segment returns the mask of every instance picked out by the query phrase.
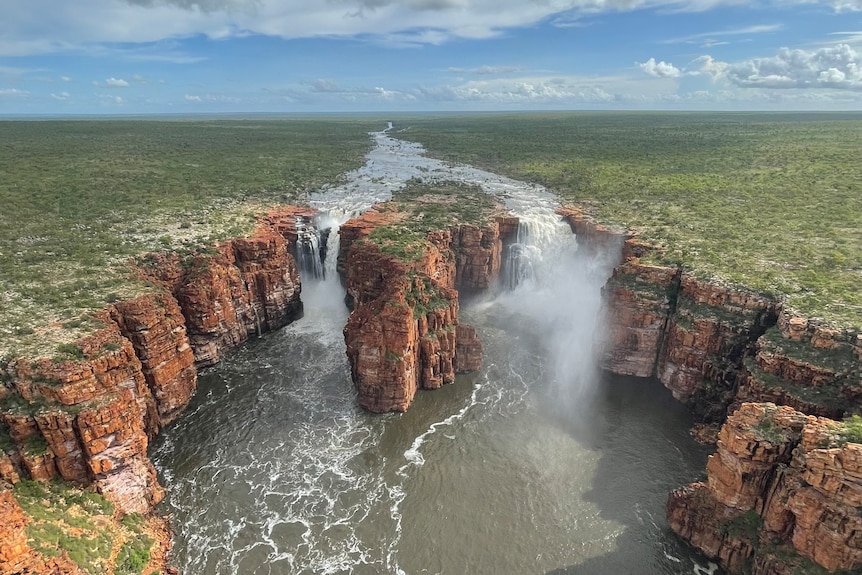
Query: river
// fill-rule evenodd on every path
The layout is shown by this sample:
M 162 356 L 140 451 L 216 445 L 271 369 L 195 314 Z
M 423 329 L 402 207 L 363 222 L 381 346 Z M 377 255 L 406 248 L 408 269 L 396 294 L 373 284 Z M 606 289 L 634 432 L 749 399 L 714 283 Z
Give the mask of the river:
M 434 392 L 421 392 L 406 414 L 371 415 L 357 408 L 341 331 L 348 316 L 338 279 L 303 282 L 304 317 L 286 328 L 250 342 L 201 374 L 198 390 L 185 414 L 155 440 L 152 456 L 169 495 L 160 510 L 171 515 L 175 531 L 174 561 L 186 575 L 233 574 L 579 574 L 590 575 L 710 573 L 716 568 L 699 559 L 668 530 L 663 506 L 669 490 L 702 477 L 708 450 L 689 437 L 690 416 L 657 381 L 610 376 L 596 371 L 592 352 L 601 324 L 600 288 L 611 268 L 612 258 L 581 258 L 572 234 L 554 218 L 555 197 L 542 188 L 464 166 L 451 166 L 424 156 L 421 147 L 391 137 L 387 130 L 372 135 L 376 143 L 364 167 L 346 175 L 346 183 L 322 190 L 311 201 L 336 224 L 386 198 L 411 178 L 475 183 L 501 198 L 525 223 L 534 271 L 513 290 L 498 290 L 462 304 L 461 320 L 476 326 L 486 350 L 483 370 Z

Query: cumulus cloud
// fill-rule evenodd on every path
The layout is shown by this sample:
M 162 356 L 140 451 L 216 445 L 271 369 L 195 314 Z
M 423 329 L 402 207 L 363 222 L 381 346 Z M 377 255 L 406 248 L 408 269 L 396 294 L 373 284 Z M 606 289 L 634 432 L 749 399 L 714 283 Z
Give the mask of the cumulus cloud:
M 197 103 L 202 102 L 202 98 L 200 96 L 187 94 L 185 96 L 185 100 L 189 102 L 193 102 Z
M 68 92 L 62 91 L 64 92 L 56 93 L 51 93 L 50 96 L 54 99 L 62 101 L 68 100 L 70 98 L 70 94 Z
M 741 87 L 754 87 L 778 89 L 797 88 L 828 88 L 844 90 L 862 90 L 862 64 L 856 51 L 846 43 L 814 50 L 782 48 L 774 57 L 757 58 L 729 66 L 727 70 L 728 80 Z
M 94 81 L 92 85 L 99 87 L 120 88 L 124 88 L 129 86 L 129 82 L 125 80 L 112 77 L 107 79 L 102 82 Z
M 637 63 L 641 70 L 642 70 L 649 75 L 658 78 L 679 78 L 684 72 L 672 64 L 662 61 L 656 62 L 655 58 L 651 58 L 644 63 Z
M 693 60 L 685 69 L 687 75 L 703 75 L 708 76 L 714 81 L 725 77 L 729 64 L 725 62 L 716 60 L 711 55 L 704 55 Z

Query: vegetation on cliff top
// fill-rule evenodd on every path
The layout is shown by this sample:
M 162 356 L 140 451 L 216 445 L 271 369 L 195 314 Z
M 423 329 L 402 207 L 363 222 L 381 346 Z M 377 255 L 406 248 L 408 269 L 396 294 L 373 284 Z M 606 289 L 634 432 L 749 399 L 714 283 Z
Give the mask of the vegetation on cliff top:
M 453 182 L 425 183 L 419 180 L 414 180 L 401 190 L 395 193 L 390 201 L 377 206 L 377 211 L 399 215 L 390 223 L 379 226 L 372 231 L 367 240 L 379 246 L 382 252 L 406 261 L 412 261 L 421 257 L 425 246 L 429 243 L 427 239 L 428 232 L 445 230 L 452 226 L 463 224 L 483 225 L 488 223 L 494 214 L 502 212 L 503 208 L 494 197 L 486 193 L 479 187 Z
M 601 221 L 637 231 L 645 238 L 668 248 L 662 262 L 680 264 L 708 277 L 718 278 L 776 296 L 786 295 L 789 305 L 810 316 L 817 316 L 840 325 L 862 328 L 862 166 L 857 157 L 862 145 L 862 117 L 858 114 L 670 113 L 545 113 L 539 114 L 428 117 L 403 119 L 398 126 L 407 130 L 398 136 L 424 144 L 434 156 L 478 166 L 550 187 L 564 201 L 586 206 Z
M 345 171 L 360 166 L 371 143 L 366 132 L 380 127 L 381 121 L 370 118 L 336 119 L 316 119 L 31 121 L 4 121 L 0 146 L 0 195 L 3 199 L 0 228 L 0 357 L 26 353 L 52 355 L 58 343 L 71 341 L 95 327 L 89 314 L 109 302 L 145 290 L 146 286 L 129 279 L 126 261 L 147 251 L 193 249 L 220 239 L 247 234 L 253 227 L 255 215 L 274 203 L 301 201 L 308 192 L 336 179 Z
M 114 506 L 100 495 L 62 482 L 45 483 L 27 480 L 22 480 L 14 486 L 13 494 L 29 520 L 27 527 L 28 545 L 45 556 L 59 556 L 64 554 L 84 572 L 94 575 L 111 572 L 121 575 L 140 575 L 149 563 L 160 520 L 146 518 L 137 514 L 126 515 L 121 519 L 116 516 Z

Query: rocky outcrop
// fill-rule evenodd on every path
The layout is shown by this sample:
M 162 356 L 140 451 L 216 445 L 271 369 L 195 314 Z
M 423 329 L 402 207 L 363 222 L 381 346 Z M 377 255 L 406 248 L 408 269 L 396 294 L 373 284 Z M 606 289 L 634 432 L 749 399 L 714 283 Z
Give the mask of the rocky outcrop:
M 287 241 L 280 235 L 270 231 L 250 238 L 232 240 L 223 244 L 213 254 L 198 254 L 179 264 L 184 268 L 182 274 L 177 274 L 175 270 L 163 265 L 156 269 L 157 277 L 171 289 L 185 317 L 186 327 L 197 365 L 203 367 L 217 363 L 226 352 L 254 336 L 280 328 L 302 315 L 299 274 L 294 259 L 289 255 Z
M 448 231 L 451 237 L 448 247 L 455 253 L 456 276 L 454 286 L 461 292 L 471 293 L 489 289 L 499 276 L 501 268 L 504 239 L 512 236 L 517 231 L 517 219 L 512 217 L 499 217 L 493 222 L 484 226 L 462 224 Z
M 699 279 L 688 273 L 683 273 L 662 344 L 656 371 L 656 375 L 678 400 L 688 403 L 702 420 L 722 422 L 724 418 L 727 406 L 735 400 L 743 362 L 752 345 L 775 320 L 776 306 L 771 300 L 745 290 Z
M 854 569 L 862 565 L 862 521 L 857 509 L 862 508 L 862 483 L 857 466 L 862 446 L 847 442 L 846 425 L 829 419 L 862 412 L 862 336 L 797 315 L 774 300 L 721 282 L 701 279 L 679 268 L 647 264 L 643 260 L 657 253 L 655 248 L 634 238 L 625 238 L 622 261 L 605 287 L 609 335 L 604 357 L 604 368 L 616 373 L 658 377 L 677 399 L 687 403 L 701 421 L 725 424 L 718 436 L 716 454 L 709 458 L 706 481 L 673 491 L 667 504 L 668 521 L 675 532 L 734 573 L 777 575 Z M 616 236 L 577 210 L 562 211 L 586 249 L 603 250 Z
M 127 512 L 146 512 L 163 498 L 163 492 L 156 479 L 155 471 L 147 457 L 148 431 L 158 424 L 156 404 L 147 385 L 141 364 L 130 341 L 123 337 L 117 324 L 109 323 L 95 334 L 79 341 L 73 349 L 81 357 L 62 360 L 44 359 L 35 361 L 17 360 L 7 368 L 19 397 L 6 398 L 2 419 L 14 444 L 13 455 L 24 464 L 16 471 L 18 475 L 45 481 L 55 476 L 79 483 L 92 483 L 121 509 Z
M 648 377 L 654 375 L 661 347 L 679 287 L 680 273 L 674 268 L 643 264 L 635 259 L 630 259 L 615 268 L 603 291 L 607 307 L 607 340 L 602 364 L 604 369 L 618 374 Z
M 862 505 L 862 446 L 847 440 L 854 437 L 847 424 L 803 414 L 785 406 L 745 403 L 730 417 L 720 432 L 716 453 L 708 459 L 706 483 L 697 483 L 671 493 L 667 507 L 669 525 L 674 531 L 710 556 L 717 559 L 732 573 L 752 572 L 756 574 L 789 573 L 801 566 L 816 564 L 829 571 L 856 569 L 862 565 L 862 519 L 857 511 Z
M 862 367 L 858 355 L 858 334 L 830 328 L 785 310 L 780 313 L 776 326 L 768 331 L 757 341 L 753 351 L 754 356 L 746 361 L 746 370 L 741 381 L 739 393 L 739 401 L 770 401 L 791 406 L 806 413 L 833 418 L 841 418 L 846 412 L 859 412 L 862 401 Z
M 194 363 L 194 355 L 186 333 L 185 321 L 180 308 L 175 299 L 166 294 L 149 294 L 115 304 L 111 315 L 124 337 L 130 341 L 140 362 L 143 375 L 154 401 L 157 420 L 147 424 L 147 429 L 160 428 L 174 420 L 187 405 L 196 387 L 197 373 Z
M 607 308 L 607 336 L 602 367 L 614 373 L 643 377 L 656 376 L 679 400 L 687 403 L 702 422 L 719 423 L 740 403 L 768 401 L 791 406 L 808 414 L 838 418 L 849 412 L 862 411 L 862 371 L 860 335 L 799 316 L 773 300 L 753 292 L 715 280 L 704 280 L 678 268 L 644 263 L 641 258 L 656 253 L 655 248 L 629 237 L 623 247 L 624 262 L 617 266 L 603 290 Z M 576 211 L 566 214 L 574 229 L 584 235 L 586 246 L 607 246 L 616 236 Z
M 485 289 L 493 283 L 499 273 L 502 242 L 499 220 L 486 226 L 458 225 L 448 229 L 429 232 L 424 240 L 411 245 L 408 257 L 392 246 L 367 239 L 374 229 L 400 221 L 400 214 L 374 209 L 342 225 L 339 261 L 344 272 L 348 299 L 354 307 L 344 331 L 348 357 L 361 406 L 374 412 L 405 411 L 419 389 L 435 389 L 453 381 L 456 373 L 478 369 L 482 361 L 482 347 L 474 328 L 459 323 L 457 285 L 469 290 Z
M 579 250 L 585 250 L 588 254 L 617 252 L 627 241 L 631 239 L 631 235 L 624 232 L 617 231 L 599 223 L 580 208 L 572 206 L 563 206 L 556 211 L 570 226 L 577 239 Z M 623 259 L 628 259 L 624 252 Z
M 171 255 L 153 255 L 141 260 L 141 274 L 164 289 L 112 304 L 94 317 L 102 326 L 93 335 L 59 347 L 55 358 L 18 358 L 3 368 L 0 406 L 0 477 L 14 483 L 25 477 L 44 481 L 55 477 L 95 487 L 124 512 L 147 512 L 164 496 L 146 452 L 150 437 L 181 414 L 196 388 L 197 367 L 214 364 L 228 350 L 254 335 L 280 328 L 301 314 L 299 277 L 287 240 L 299 216 L 286 210 L 262 222 L 252 237 L 231 240 L 187 258 Z

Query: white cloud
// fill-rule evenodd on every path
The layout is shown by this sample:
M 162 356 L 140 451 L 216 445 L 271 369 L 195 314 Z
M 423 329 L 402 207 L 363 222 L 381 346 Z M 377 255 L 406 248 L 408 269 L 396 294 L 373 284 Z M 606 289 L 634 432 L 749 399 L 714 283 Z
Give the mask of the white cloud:
M 0 97 L 24 97 L 29 95 L 28 91 L 11 88 L 7 88 L 5 89 L 0 89 Z
M 770 24 L 768 25 L 755 25 L 700 33 L 669 39 L 662 42 L 666 44 L 685 43 L 703 43 L 715 45 L 726 43 L 717 41 L 714 38 L 719 38 L 737 36 L 745 36 L 775 32 L 782 29 L 784 25 L 778 24 Z
M 831 3 L 836 10 L 840 12 L 851 11 L 862 11 L 862 0 L 833 0 Z
M 70 97 L 70 93 L 64 91 L 56 94 L 51 92 L 50 96 L 54 99 L 62 101 L 68 100 Z
M 193 102 L 198 103 L 202 102 L 202 98 L 200 96 L 187 94 L 185 96 L 185 100 L 189 102 Z
M 67 83 L 74 81 L 72 80 L 74 79 L 69 76 L 65 76 L 65 75 L 60 77 L 60 80 Z
M 725 62 L 716 60 L 711 55 L 704 55 L 693 60 L 685 69 L 685 73 L 692 76 L 705 75 L 710 77 L 714 81 L 725 77 L 729 64 Z
M 773 57 L 757 58 L 729 66 L 727 70 L 728 80 L 741 87 L 756 87 L 776 89 L 799 88 L 827 88 L 845 90 L 862 90 L 862 63 L 858 54 L 852 47 L 846 44 L 839 45 L 813 50 L 783 48 Z
M 128 87 L 129 85 L 128 81 L 112 77 L 105 80 L 104 85 L 110 87 L 122 87 L 120 88 Z
M 0 56 L 16 56 L 48 52 L 108 50 L 127 54 L 129 58 L 180 63 L 199 61 L 199 56 L 161 47 L 158 43 L 195 35 L 221 38 L 259 34 L 288 38 L 367 35 L 396 46 L 439 44 L 454 38 L 489 38 L 501 35 L 506 29 L 532 25 L 545 21 L 569 25 L 583 16 L 648 8 L 663 8 L 676 11 L 702 11 L 722 5 L 739 5 L 741 0 L 335 0 L 316 2 L 304 0 L 87 0 L 60 3 L 55 0 L 4 0 L 3 17 L 0 21 Z M 816 0 L 835 10 L 862 10 L 862 0 Z M 732 31 L 719 31 L 709 36 L 765 32 L 778 26 L 770 24 Z M 815 0 L 756 0 L 749 4 L 763 6 L 811 3 Z M 156 43 L 151 50 L 140 51 L 135 48 Z
M 655 58 L 651 58 L 644 63 L 637 63 L 641 70 L 642 70 L 649 75 L 658 78 L 679 78 L 684 72 L 672 64 L 662 61 L 656 62 Z

